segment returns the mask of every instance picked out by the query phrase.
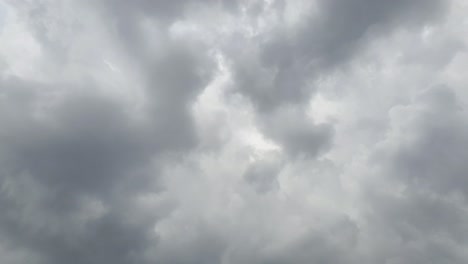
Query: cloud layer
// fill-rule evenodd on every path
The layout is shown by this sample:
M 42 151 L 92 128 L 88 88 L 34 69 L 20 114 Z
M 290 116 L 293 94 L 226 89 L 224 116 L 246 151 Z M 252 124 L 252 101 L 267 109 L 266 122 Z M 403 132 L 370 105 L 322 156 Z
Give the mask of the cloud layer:
M 468 56 L 466 35 L 468 7 L 463 1 L 424 0 L 319 0 L 161 1 L 17 0 L 0 3 L 0 262 L 6 264 L 113 263 L 216 263 L 229 264 L 384 263 L 388 264 L 431 263 L 466 263 L 468 178 L 466 174 L 468 155 L 467 79 L 464 73 Z

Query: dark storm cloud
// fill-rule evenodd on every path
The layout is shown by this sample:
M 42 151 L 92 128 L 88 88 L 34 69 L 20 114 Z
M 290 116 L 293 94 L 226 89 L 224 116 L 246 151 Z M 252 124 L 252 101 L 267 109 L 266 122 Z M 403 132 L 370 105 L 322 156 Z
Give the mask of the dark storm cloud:
M 124 43 L 127 54 L 142 71 L 146 102 L 142 119 L 134 119 L 122 102 L 98 91 L 98 84 L 93 82 L 51 83 L 34 82 L 14 77 L 4 77 L 0 85 L 2 100 L 0 143 L 1 171 L 1 193 L 0 240 L 19 249 L 25 249 L 37 257 L 36 263 L 145 263 L 145 252 L 158 241 L 153 229 L 157 219 L 169 209 L 164 204 L 162 209 L 154 208 L 150 211 L 139 209 L 141 197 L 158 191 L 158 158 L 179 153 L 196 145 L 196 137 L 189 111 L 191 102 L 210 78 L 211 67 L 204 51 L 195 53 L 191 46 L 168 40 L 166 31 L 163 35 L 163 58 L 155 58 L 147 54 L 152 47 L 147 47 L 139 26 L 135 21 L 126 32 L 114 35 L 115 39 Z M 29 14 L 34 13 L 30 20 L 31 29 L 46 52 L 53 52 L 54 46 L 63 44 L 61 39 L 53 38 L 53 28 L 47 27 L 47 22 L 54 21 L 53 3 L 41 2 L 34 5 L 21 7 Z M 111 30 L 113 16 L 120 17 L 117 13 L 100 21 Z M 136 13 L 129 13 L 129 18 L 123 16 L 125 23 L 139 20 Z M 177 9 L 176 2 L 167 6 L 169 11 Z M 149 12 L 143 2 L 138 8 Z M 49 102 L 57 92 L 60 99 Z M 64 46 L 61 52 L 67 53 L 71 50 Z M 65 58 L 58 63 L 70 63 Z
M 26 247 L 39 254 L 48 263 L 57 263 L 77 261 L 73 263 L 99 263 L 103 262 L 126 263 L 133 260 L 132 254 L 142 254 L 152 234 L 151 227 L 156 217 L 153 212 L 146 215 L 147 219 L 134 219 L 126 214 L 130 212 L 138 195 L 150 192 L 154 183 L 151 177 L 158 171 L 151 170 L 151 158 L 171 148 L 167 142 L 163 142 L 153 130 L 138 126 L 124 113 L 121 105 L 103 96 L 78 92 L 64 95 L 64 99 L 46 110 L 47 121 L 34 116 L 38 111 L 34 106 L 46 100 L 48 92 L 36 90 L 47 86 L 15 79 L 2 81 L 2 96 L 6 103 L 2 105 L 1 157 L 2 203 L 1 232 L 18 247 Z M 87 209 L 86 200 L 103 205 L 103 212 L 93 217 L 93 207 Z M 87 219 L 87 210 L 91 210 L 91 219 Z

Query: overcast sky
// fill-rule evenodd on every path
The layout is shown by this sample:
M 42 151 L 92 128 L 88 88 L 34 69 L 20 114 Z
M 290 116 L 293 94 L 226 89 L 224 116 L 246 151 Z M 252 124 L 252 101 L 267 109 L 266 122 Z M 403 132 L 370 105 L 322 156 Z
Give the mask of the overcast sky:
M 468 48 L 468 2 L 464 0 L 41 0 L 0 0 L 0 264 L 369 264 L 468 264 Z

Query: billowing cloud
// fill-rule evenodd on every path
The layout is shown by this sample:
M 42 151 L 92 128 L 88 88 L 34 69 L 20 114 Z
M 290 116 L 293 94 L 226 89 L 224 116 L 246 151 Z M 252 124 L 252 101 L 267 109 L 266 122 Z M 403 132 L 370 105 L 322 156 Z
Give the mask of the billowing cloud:
M 316 0 L 166 1 L 85 1 L 23 0 L 0 3 L 0 260 L 4 264 L 107 263 L 300 263 L 389 263 L 466 263 L 467 229 L 466 219 L 468 184 L 466 179 L 468 138 L 466 58 L 468 6 L 461 1 Z

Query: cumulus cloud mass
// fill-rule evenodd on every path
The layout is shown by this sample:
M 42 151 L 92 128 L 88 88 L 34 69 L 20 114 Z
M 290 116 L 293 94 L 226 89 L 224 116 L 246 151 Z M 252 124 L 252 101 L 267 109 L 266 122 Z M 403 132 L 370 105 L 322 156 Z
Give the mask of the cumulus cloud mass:
M 0 0 L 0 264 L 241 264 L 378 264 L 468 264 L 468 102 L 468 2 L 459 0 L 21 0 Z

